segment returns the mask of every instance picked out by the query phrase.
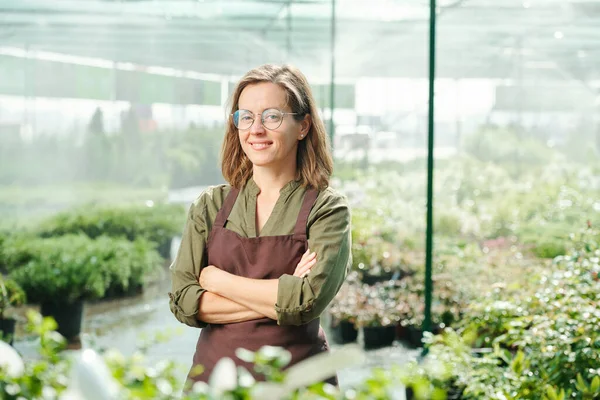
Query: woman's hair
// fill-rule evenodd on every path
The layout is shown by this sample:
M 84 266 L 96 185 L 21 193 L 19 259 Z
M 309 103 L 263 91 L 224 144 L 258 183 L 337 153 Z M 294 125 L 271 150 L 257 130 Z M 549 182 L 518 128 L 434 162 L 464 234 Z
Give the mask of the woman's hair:
M 285 90 L 287 97 L 287 104 L 296 115 L 292 116 L 298 121 L 303 120 L 306 115 L 310 115 L 310 128 L 305 138 L 298 143 L 297 157 L 296 180 L 300 180 L 302 185 L 312 187 L 320 190 L 328 186 L 330 177 L 333 171 L 333 162 L 330 150 L 329 141 L 324 124 L 319 115 L 311 89 L 305 76 L 295 67 L 288 65 L 279 66 L 270 64 L 266 64 L 251 70 L 239 81 L 232 95 L 230 113 L 237 111 L 239 107 L 239 99 L 242 92 L 247 86 L 258 83 L 269 82 L 276 84 Z M 229 117 L 221 154 L 221 167 L 224 178 L 234 187 L 239 188 L 245 185 L 252 175 L 252 163 L 245 154 L 239 141 L 238 130 L 233 123 L 233 119 Z

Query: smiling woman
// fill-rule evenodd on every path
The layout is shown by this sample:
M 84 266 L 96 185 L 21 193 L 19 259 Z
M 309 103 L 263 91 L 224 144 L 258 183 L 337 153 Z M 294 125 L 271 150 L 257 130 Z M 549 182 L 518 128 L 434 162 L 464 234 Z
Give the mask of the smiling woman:
M 265 345 L 284 347 L 291 355 L 290 366 L 314 355 L 328 351 L 328 344 L 318 318 L 337 293 L 351 263 L 350 212 L 346 198 L 328 186 L 333 164 L 326 134 L 307 80 L 299 70 L 289 66 L 264 65 L 248 72 L 237 85 L 232 98 L 230 118 L 222 150 L 222 172 L 229 184 L 210 187 L 192 204 L 178 254 L 171 267 L 172 275 L 171 310 L 178 320 L 190 326 L 202 328 L 193 359 L 194 366 L 203 365 L 204 373 L 197 375 L 190 371 L 189 382 L 207 381 L 217 361 L 228 356 L 238 365 L 244 366 L 258 379 L 263 378 L 235 355 L 236 348 L 241 347 L 254 351 Z M 338 384 L 334 375 L 327 382 Z

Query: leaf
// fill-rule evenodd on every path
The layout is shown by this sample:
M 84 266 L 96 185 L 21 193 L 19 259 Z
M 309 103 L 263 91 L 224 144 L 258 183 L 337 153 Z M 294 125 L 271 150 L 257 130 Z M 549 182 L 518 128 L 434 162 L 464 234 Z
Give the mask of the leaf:
M 588 387 L 581 374 L 579 373 L 578 372 L 577 377 L 576 387 L 579 391 L 583 392 L 587 392 L 589 388 Z
M 591 392 L 595 394 L 596 392 L 597 394 L 600 388 L 600 377 L 596 375 L 592 381 L 590 388 Z
M 511 367 L 511 368 L 516 374 L 520 375 L 523 373 L 524 367 L 524 362 L 525 356 L 523 352 L 522 351 L 518 351 L 515 357 L 512 362 Z
M 558 396 L 554 387 L 548 387 L 546 391 L 546 396 L 548 400 L 558 400 Z

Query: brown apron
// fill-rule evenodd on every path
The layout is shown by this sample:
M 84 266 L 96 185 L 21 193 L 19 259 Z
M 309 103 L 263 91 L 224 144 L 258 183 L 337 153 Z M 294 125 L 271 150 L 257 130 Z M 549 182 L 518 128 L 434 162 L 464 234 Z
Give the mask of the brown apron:
M 307 234 L 307 222 L 310 211 L 318 195 L 317 190 L 311 189 L 306 191 L 293 234 L 249 238 L 243 237 L 224 227 L 239 193 L 238 189 L 232 188 L 217 216 L 207 242 L 208 263 L 232 274 L 253 279 L 277 279 L 284 274 L 292 275 L 303 254 L 308 249 Z M 276 321 L 266 317 L 258 320 L 227 324 L 210 324 L 201 330 L 193 360 L 192 371 L 196 365 L 203 365 L 204 371 L 201 375 L 193 376 L 191 371 L 187 378 L 193 382 L 198 381 L 207 382 L 214 367 L 218 360 L 224 357 L 229 357 L 239 366 L 243 366 L 259 381 L 264 380 L 263 376 L 255 373 L 251 364 L 244 362 L 235 356 L 235 350 L 241 347 L 255 352 L 265 345 L 282 347 L 291 352 L 291 361 L 286 368 L 314 355 L 328 351 L 328 344 L 318 318 L 306 324 L 298 326 L 279 326 Z M 337 386 L 337 376 L 326 381 Z

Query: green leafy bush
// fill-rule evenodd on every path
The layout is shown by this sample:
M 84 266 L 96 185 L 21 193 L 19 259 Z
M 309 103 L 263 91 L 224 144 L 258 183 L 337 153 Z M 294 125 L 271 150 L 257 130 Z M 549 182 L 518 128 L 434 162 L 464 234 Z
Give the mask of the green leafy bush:
M 43 237 L 54 237 L 69 234 L 77 234 L 82 233 L 93 239 L 103 235 L 114 237 L 123 237 L 131 241 L 142 238 L 155 243 L 160 254 L 165 258 L 169 258 L 171 239 L 176 235 L 180 234 L 185 220 L 185 207 L 178 205 L 159 204 L 150 206 L 92 206 L 79 208 L 75 210 L 62 212 L 42 222 L 37 230 L 38 234 Z
M 69 301 L 98 299 L 103 297 L 108 291 L 116 294 L 127 292 L 130 287 L 139 287 L 148 279 L 155 278 L 160 270 L 160 258 L 150 243 L 141 238 L 131 242 L 120 238 L 100 237 L 95 240 L 81 234 L 47 238 L 21 238 L 5 244 L 6 261 L 12 278 L 25 290 L 29 301 L 38 302 L 60 299 Z
M 521 287 L 511 293 L 502 287 L 474 298 L 471 306 L 465 314 L 461 330 L 476 347 L 485 346 L 494 350 L 479 357 L 470 357 L 456 377 L 464 388 L 463 399 L 537 398 L 559 399 L 564 391 L 566 398 L 583 399 L 600 397 L 600 389 L 594 385 L 600 363 L 600 314 L 597 301 L 600 284 L 598 277 L 600 270 L 600 237 L 599 232 L 589 229 L 572 237 L 569 254 L 558 257 L 549 265 L 540 264 L 536 272 L 529 275 L 529 287 Z

